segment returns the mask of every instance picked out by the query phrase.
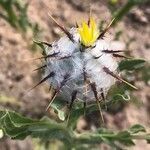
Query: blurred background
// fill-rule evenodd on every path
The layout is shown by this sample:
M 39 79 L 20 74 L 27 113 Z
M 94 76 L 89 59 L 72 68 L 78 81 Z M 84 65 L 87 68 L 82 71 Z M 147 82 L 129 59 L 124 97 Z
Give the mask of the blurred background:
M 88 18 L 90 7 L 92 8 L 92 15 L 99 24 L 100 28 L 104 27 L 120 10 L 121 12 L 117 21 L 109 32 L 107 36 L 111 37 L 114 41 L 116 46 L 123 48 L 128 56 L 133 56 L 137 58 L 141 58 L 146 60 L 145 64 L 132 70 L 124 71 L 123 76 L 133 83 L 140 89 L 137 91 L 133 91 L 124 87 L 119 88 L 119 92 L 125 92 L 131 97 L 130 100 L 125 100 L 110 107 L 112 108 L 104 112 L 104 116 L 107 127 L 114 129 L 124 129 L 136 123 L 140 123 L 147 127 L 150 126 L 150 89 L 149 87 L 150 83 L 149 79 L 150 75 L 150 67 L 148 63 L 150 56 L 150 1 L 130 0 L 51 0 L 0 0 L 0 108 L 4 108 L 11 109 L 33 118 L 40 118 L 46 114 L 45 109 L 49 101 L 48 85 L 44 84 L 29 92 L 27 91 L 36 84 L 42 78 L 42 72 L 34 72 L 33 70 L 39 66 L 42 62 L 31 59 L 41 56 L 41 49 L 32 40 L 36 40 L 46 41 L 50 43 L 55 40 L 59 39 L 62 33 L 50 19 L 48 15 L 49 12 L 60 22 L 66 27 L 69 28 L 75 26 L 76 22 L 80 23 L 83 20 Z M 23 141 L 14 141 L 4 137 L 0 141 L 0 150 L 38 150 L 45 149 L 41 141 L 28 138 Z M 95 112 L 80 120 L 77 127 L 80 132 L 91 128 L 95 128 L 99 126 L 97 117 L 99 117 L 99 113 Z M 144 148 L 146 150 L 150 149 L 150 146 L 143 141 L 136 143 L 137 145 L 130 149 L 140 150 Z M 108 96 L 118 92 L 115 86 Z M 57 149 L 54 142 L 49 149 Z

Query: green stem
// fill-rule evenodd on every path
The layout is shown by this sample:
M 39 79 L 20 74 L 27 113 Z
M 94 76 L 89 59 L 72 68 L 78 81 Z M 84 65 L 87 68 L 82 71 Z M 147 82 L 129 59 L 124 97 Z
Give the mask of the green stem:
M 142 134 L 140 135 L 131 135 L 132 139 L 133 139 L 144 140 L 142 139 L 149 140 L 150 138 L 150 134 Z
M 116 12 L 115 14 L 114 12 L 113 18 L 116 18 L 113 23 L 113 26 L 117 24 L 131 9 L 135 6 L 142 3 L 146 2 L 148 0 L 128 0 L 128 2 L 121 8 L 117 11 Z
M 149 140 L 150 138 L 150 134 L 144 134 L 138 135 L 132 134 L 129 136 L 125 137 L 121 137 L 116 134 L 112 133 L 113 134 L 109 133 L 111 134 L 98 134 L 96 135 L 88 133 L 89 134 L 85 134 L 77 135 L 76 137 L 73 141 L 77 143 L 92 144 L 99 144 L 105 141 L 102 139 L 107 139 L 107 140 L 112 142 L 116 141 L 131 140 L 137 139 L 138 140 Z

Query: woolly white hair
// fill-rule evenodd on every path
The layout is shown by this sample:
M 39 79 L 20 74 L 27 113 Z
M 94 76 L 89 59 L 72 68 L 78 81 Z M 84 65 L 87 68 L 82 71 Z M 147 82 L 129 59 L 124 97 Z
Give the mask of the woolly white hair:
M 46 64 L 44 78 L 46 78 L 52 74 L 48 79 L 49 84 L 55 89 L 57 90 L 59 89 L 60 96 L 62 96 L 66 101 L 70 101 L 73 91 L 77 91 L 76 99 L 85 100 L 85 96 L 88 101 L 92 101 L 94 97 L 93 91 L 90 88 L 90 84 L 94 82 L 98 96 L 103 92 L 105 94 L 115 82 L 116 79 L 109 74 L 104 71 L 104 68 L 108 68 L 112 73 L 116 72 L 118 66 L 116 60 L 111 53 L 106 53 L 106 51 L 111 50 L 110 41 L 105 39 L 98 39 L 92 47 L 84 47 L 80 42 L 80 36 L 76 28 L 71 28 L 70 32 L 73 42 L 66 36 L 62 37 L 57 42 L 53 42 L 51 46 L 46 46 L 45 51 L 47 56 L 46 59 Z M 87 79 L 88 80 L 86 85 L 85 83 Z M 85 78 L 86 75 L 86 80 Z
M 48 110 L 57 95 L 61 96 L 66 101 L 70 101 L 69 109 L 72 109 L 73 102 L 77 99 L 83 101 L 85 106 L 86 102 L 96 100 L 100 113 L 102 121 L 104 121 L 99 100 L 101 99 L 105 101 L 105 96 L 112 85 L 115 83 L 116 79 L 121 81 L 136 89 L 136 87 L 132 85 L 120 77 L 117 73 L 117 69 L 118 65 L 117 61 L 115 57 L 120 57 L 127 58 L 124 56 L 117 53 L 124 51 L 120 50 L 113 50 L 111 42 L 103 37 L 113 23 L 114 19 L 108 25 L 101 33 L 98 29 L 93 18 L 89 18 L 88 23 L 82 21 L 82 27 L 72 28 L 69 32 L 65 27 L 60 25 L 52 16 L 50 16 L 55 23 L 66 35 L 51 44 L 44 42 L 40 42 L 45 45 L 44 52 L 46 56 L 40 57 L 45 59 L 45 65 L 35 70 L 41 69 L 45 69 L 44 77 L 35 87 L 47 80 L 52 88 L 53 90 L 51 100 L 46 110 Z

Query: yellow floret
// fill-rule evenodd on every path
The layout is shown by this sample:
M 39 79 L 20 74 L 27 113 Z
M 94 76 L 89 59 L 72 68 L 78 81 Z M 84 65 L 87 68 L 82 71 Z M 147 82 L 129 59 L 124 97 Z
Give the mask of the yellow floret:
M 78 31 L 80 35 L 80 38 L 81 42 L 83 45 L 89 47 L 87 46 L 92 46 L 95 42 L 97 39 L 99 35 L 99 31 L 94 19 L 92 18 L 91 17 L 89 21 L 89 25 L 84 21 L 82 22 L 82 26 L 78 28 Z

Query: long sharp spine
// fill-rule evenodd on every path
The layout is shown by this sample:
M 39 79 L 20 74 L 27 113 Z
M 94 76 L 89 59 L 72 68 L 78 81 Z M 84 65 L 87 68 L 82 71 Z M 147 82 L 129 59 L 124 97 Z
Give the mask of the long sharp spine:
M 117 54 L 113 54 L 114 57 L 118 57 L 122 58 L 131 59 L 128 57 L 123 55 Z
M 137 90 L 137 87 L 136 87 L 130 83 L 123 79 L 118 75 L 109 70 L 109 68 L 105 67 L 103 67 L 103 70 L 108 74 L 120 81 L 124 83 Z
M 44 82 L 48 79 L 54 76 L 55 74 L 56 73 L 52 72 L 44 78 L 37 84 L 31 89 L 31 90 L 35 88 Z
M 102 52 L 107 53 L 111 53 L 109 54 L 113 53 L 111 54 L 116 53 L 125 52 L 123 50 L 102 50 Z
M 52 47 L 52 44 L 47 42 L 40 42 L 43 44 L 47 45 L 48 47 Z
M 108 32 L 108 31 L 113 24 L 115 20 L 115 18 L 113 18 L 109 24 L 107 26 L 102 32 L 99 36 L 98 39 L 103 38 L 106 32 Z
M 46 110 L 47 112 L 48 110 L 56 97 L 59 92 L 59 90 L 55 90 L 51 98 L 50 102 L 47 107 Z
M 101 88 L 101 95 L 103 102 L 104 100 L 105 110 L 107 110 L 106 99 L 103 88 Z
M 49 104 L 46 109 L 46 112 L 48 110 L 55 99 L 57 95 L 60 91 L 61 89 L 65 84 L 68 80 L 68 78 L 71 76 L 68 74 L 67 73 L 64 77 L 63 81 L 60 83 L 60 87 L 57 88 L 54 93 L 51 99 Z
M 54 57 L 60 53 L 58 52 L 51 54 L 37 58 L 36 57 L 36 61 L 38 59 L 45 59 L 49 58 Z
M 92 91 L 93 91 L 97 104 L 100 114 L 102 122 L 104 125 L 104 120 L 101 107 L 100 104 L 97 91 L 96 86 L 96 84 L 94 83 L 90 83 Z M 101 123 L 101 122 L 100 121 L 100 123 Z
M 67 125 L 68 127 L 69 120 L 71 113 L 71 109 L 72 111 L 73 104 L 76 99 L 77 95 L 77 90 L 74 90 L 71 95 L 71 102 L 69 106 L 69 110 L 67 118 Z
M 72 35 L 64 26 L 57 22 L 51 14 L 49 14 L 50 17 L 59 28 L 65 33 L 70 40 L 74 43 L 74 40 Z
M 47 67 L 47 65 L 43 65 L 43 66 L 37 68 L 32 71 L 37 71 L 42 69 L 46 67 Z

